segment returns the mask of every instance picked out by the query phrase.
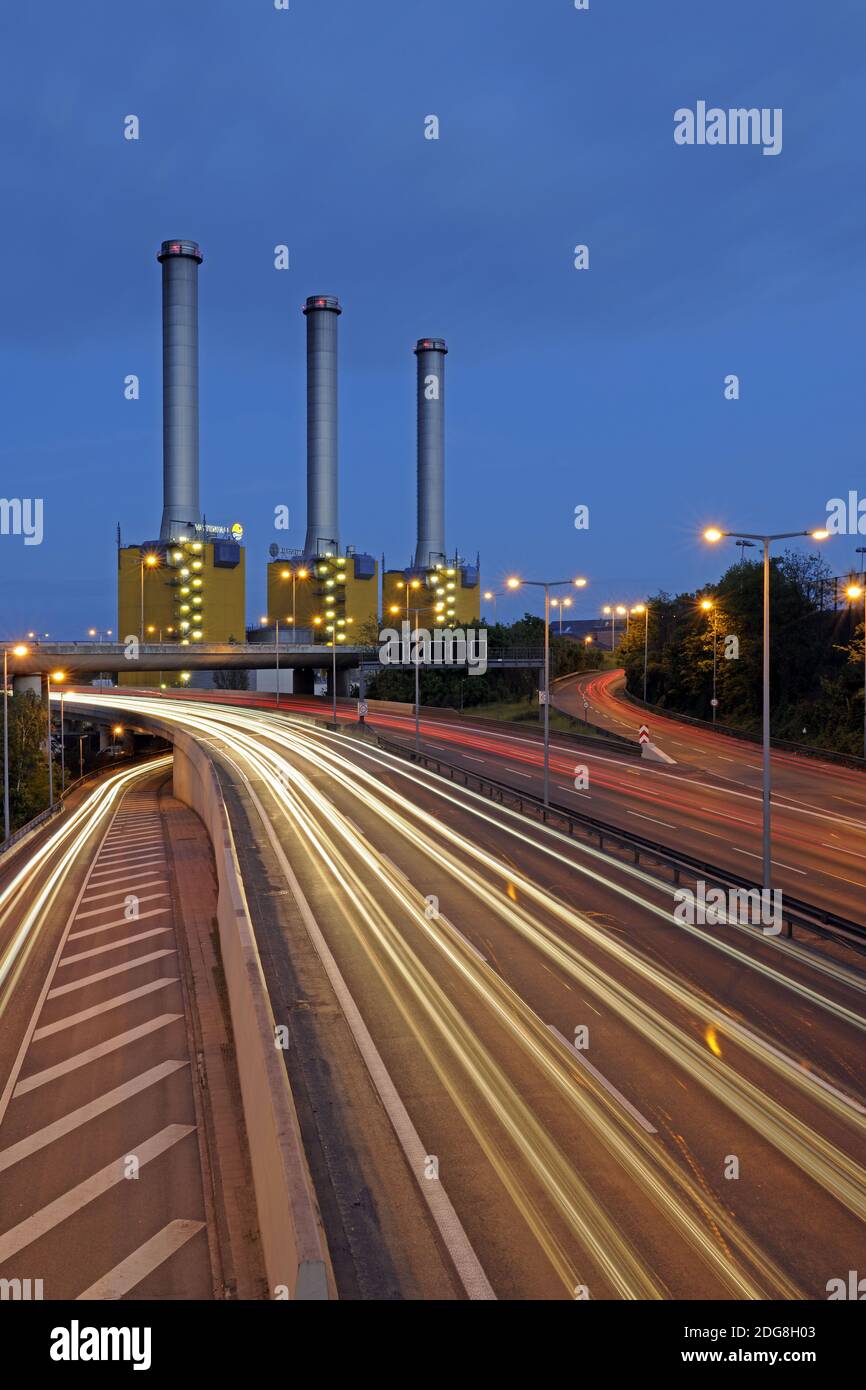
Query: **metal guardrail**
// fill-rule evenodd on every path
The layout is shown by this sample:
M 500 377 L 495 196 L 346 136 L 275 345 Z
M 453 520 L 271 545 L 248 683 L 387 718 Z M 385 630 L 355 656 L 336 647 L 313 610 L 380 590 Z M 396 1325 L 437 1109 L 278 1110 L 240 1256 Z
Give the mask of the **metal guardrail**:
M 42 825 L 65 811 L 65 800 L 74 789 L 89 781 L 94 779 L 107 772 L 113 771 L 116 766 L 134 762 L 146 763 L 149 759 L 164 756 L 165 750 L 137 758 L 130 754 L 121 755 L 113 762 L 91 770 L 67 785 L 60 798 L 16 831 L 7 839 L 0 843 L 0 856 Z
M 413 747 L 369 730 L 379 747 L 442 774 L 444 768 L 452 782 L 459 776 L 467 787 L 477 786 L 478 791 L 503 805 L 507 799 L 516 803 L 521 814 L 529 810 L 538 814 L 545 825 L 553 821 L 565 822 L 569 835 L 574 835 L 576 828 L 597 839 L 599 849 L 614 848 L 631 854 L 635 865 L 640 865 L 643 856 L 671 872 L 673 886 L 679 886 L 683 874 L 727 891 L 732 888 L 749 892 L 762 891 L 754 881 L 688 854 L 674 851 L 665 846 L 580 812 L 573 812 L 555 804 L 545 807 L 541 798 L 467 770 L 434 754 L 418 752 Z M 782 897 L 782 915 L 785 936 L 791 939 L 796 928 L 838 941 L 866 955 L 866 926 L 827 910 L 791 897 L 785 893 Z
M 624 700 L 642 709 L 665 718 L 758 745 L 762 742 L 761 735 L 755 732 L 684 714 L 674 710 L 654 704 L 632 694 L 623 685 L 622 692 Z M 771 747 L 778 750 L 837 764 L 857 770 L 866 771 L 866 758 L 854 755 L 771 737 Z
M 62 813 L 65 808 L 62 801 L 56 801 L 49 807 L 21 827 L 6 839 L 0 843 L 0 856 L 10 849 L 42 825 Z

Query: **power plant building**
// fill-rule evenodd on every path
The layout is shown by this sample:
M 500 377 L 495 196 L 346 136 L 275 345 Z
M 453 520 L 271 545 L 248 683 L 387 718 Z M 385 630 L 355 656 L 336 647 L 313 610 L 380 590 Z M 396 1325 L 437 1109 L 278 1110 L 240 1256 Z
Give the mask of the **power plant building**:
M 159 538 L 118 547 L 118 634 L 121 641 L 132 635 L 146 642 L 170 642 L 189 646 L 208 642 L 243 641 L 245 633 L 245 558 L 240 525 L 210 526 L 201 517 L 199 489 L 198 306 L 198 269 L 203 259 L 197 242 L 186 240 L 164 241 L 157 259 L 162 265 L 163 389 L 163 509 Z M 133 666 L 129 673 L 120 673 L 120 685 L 158 685 L 159 673 L 136 672 Z

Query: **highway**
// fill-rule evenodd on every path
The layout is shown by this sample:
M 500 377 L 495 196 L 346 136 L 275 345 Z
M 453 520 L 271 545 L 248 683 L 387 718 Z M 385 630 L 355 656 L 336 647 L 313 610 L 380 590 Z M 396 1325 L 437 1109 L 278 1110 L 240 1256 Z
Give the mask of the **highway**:
M 176 846 L 168 850 L 163 792 L 170 783 L 170 757 L 108 774 L 80 792 L 74 804 L 4 866 L 0 885 L 0 1280 L 40 1280 L 45 1299 L 212 1298 L 222 1287 L 203 1175 L 200 1107 L 193 1088 L 188 1010 L 178 954 L 179 915 L 175 859 L 184 833 L 175 819 Z M 199 875 L 196 892 L 206 903 L 210 885 Z
M 827 1282 L 864 1261 L 866 1091 L 862 1063 L 866 978 L 844 963 L 734 925 L 703 929 L 674 921 L 672 890 L 652 878 L 347 734 L 328 732 L 290 715 L 197 700 L 70 692 L 65 699 L 173 722 L 206 743 L 219 767 L 277 1020 L 289 1016 L 294 1043 L 285 1054 L 341 1296 L 407 1298 L 823 1298 Z M 427 722 L 425 737 L 537 780 L 538 749 L 532 740 Z M 658 770 L 624 764 L 616 776 L 658 777 Z M 663 795 L 651 782 L 636 795 Z
M 551 735 L 551 800 L 560 805 L 758 881 L 761 867 L 761 827 L 760 750 L 752 744 L 653 716 L 649 721 L 652 735 L 676 761 L 675 767 L 651 763 L 610 745 L 579 744 Z M 866 925 L 866 778 L 861 772 L 785 753 L 773 753 L 773 885 L 792 896 Z M 476 722 L 426 710 L 421 719 L 422 747 L 465 769 L 538 797 L 543 793 L 543 751 L 537 729 Z M 590 703 L 589 719 L 635 742 L 645 714 L 616 698 L 617 672 L 572 677 L 557 683 L 553 700 L 561 710 L 583 716 L 583 692 Z M 409 713 L 374 710 L 366 722 L 387 735 L 414 740 L 414 719 Z M 282 697 L 285 708 L 330 718 L 331 701 Z M 350 722 L 357 718 L 355 701 L 338 701 L 338 719 Z M 230 695 L 219 699 L 245 706 L 262 703 L 262 697 Z M 575 775 L 580 767 L 586 769 L 587 783 L 576 788 Z

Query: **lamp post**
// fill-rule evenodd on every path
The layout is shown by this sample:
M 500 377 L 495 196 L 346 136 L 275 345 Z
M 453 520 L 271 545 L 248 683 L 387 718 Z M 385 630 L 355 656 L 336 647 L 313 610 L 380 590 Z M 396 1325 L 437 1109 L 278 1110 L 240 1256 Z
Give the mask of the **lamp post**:
M 771 835 L 771 772 L 770 739 L 770 545 L 775 541 L 810 536 L 817 541 L 828 539 L 829 532 L 823 529 L 766 535 L 719 530 L 714 527 L 704 531 L 704 539 L 711 543 L 717 543 L 724 538 L 756 542 L 763 547 L 763 644 L 762 739 L 762 796 L 763 810 L 762 851 L 763 887 L 769 892 L 772 886 Z
M 291 577 L 292 585 L 292 611 L 291 622 L 293 630 L 293 642 L 296 641 L 296 583 L 297 579 L 304 580 L 309 577 L 309 573 L 305 567 L 298 568 L 286 569 L 281 572 L 281 578 L 286 579 Z
M 280 685 L 279 646 L 279 618 L 275 619 L 275 654 L 276 684 L 275 699 L 276 707 L 279 708 L 280 704 Z M 261 616 L 260 620 L 261 626 L 266 626 L 269 620 L 266 616 Z
M 569 597 L 561 600 L 554 598 L 550 600 L 552 607 L 558 608 L 559 620 L 559 636 L 562 637 L 562 631 L 563 609 L 572 606 L 572 601 Z
M 51 741 L 51 674 L 47 674 L 46 679 L 47 707 L 47 750 L 49 785 L 49 809 L 53 806 L 54 802 L 53 791 L 53 765 Z
M 419 617 L 420 609 L 416 606 L 414 613 L 415 627 L 414 631 L 415 647 L 414 659 L 415 671 L 415 746 L 416 754 L 420 752 L 420 649 L 418 640 L 419 634 Z
M 4 646 L 3 665 L 4 726 L 3 739 L 4 779 L 4 838 L 8 840 L 11 832 L 10 821 L 9 768 L 8 727 L 8 648 Z M 12 654 L 17 657 L 27 656 L 29 650 L 25 644 L 19 644 L 12 648 Z
M 507 581 L 507 588 L 514 590 L 519 589 L 523 584 L 543 588 L 545 595 L 544 678 L 543 696 L 544 724 L 544 772 L 543 776 L 544 806 L 549 806 L 549 715 L 550 693 L 549 631 L 550 625 L 550 589 L 560 587 L 571 587 L 584 588 L 588 582 L 585 578 L 557 581 L 537 581 L 512 578 Z
M 61 684 L 66 678 L 66 673 L 59 670 L 52 673 L 50 679 L 54 680 L 55 684 L 61 685 L 60 696 L 60 724 L 61 746 L 61 800 L 65 791 L 65 747 L 64 738 L 65 734 L 64 721 L 64 691 Z M 50 724 L 50 691 L 49 693 L 49 726 Z
M 866 759 L 866 587 L 851 583 L 846 590 L 847 597 L 853 602 L 860 598 L 864 598 L 864 706 L 863 755 Z
M 496 603 L 497 599 L 502 594 L 492 591 L 485 591 L 483 595 L 484 600 L 493 604 L 493 616 L 494 626 L 497 622 L 497 614 Z
M 717 631 L 715 605 L 714 600 L 705 599 L 701 601 L 701 609 L 706 612 L 711 625 L 713 653 L 713 674 L 711 707 L 712 713 L 712 724 L 716 723 L 717 697 Z
M 644 615 L 645 621 L 644 657 L 643 670 L 643 698 L 645 704 L 647 701 L 647 678 L 648 656 L 648 627 L 649 605 L 645 604 L 638 604 L 631 610 L 634 615 Z
M 142 557 L 140 564 L 140 630 L 139 637 L 143 643 L 145 626 L 144 621 L 144 581 L 145 569 L 153 569 L 159 565 L 159 558 L 157 554 L 150 553 Z
M 628 623 L 628 609 L 622 604 L 614 606 L 610 605 L 605 605 L 602 612 L 605 616 L 609 615 L 611 619 L 611 640 L 610 649 L 613 653 L 615 645 L 615 622 L 617 616 L 626 616 Z
M 406 601 L 405 614 L 407 621 L 409 614 L 409 605 L 410 589 L 416 590 L 421 587 L 421 581 L 414 579 L 405 583 L 406 595 Z M 416 628 L 417 626 L 417 609 L 416 611 Z

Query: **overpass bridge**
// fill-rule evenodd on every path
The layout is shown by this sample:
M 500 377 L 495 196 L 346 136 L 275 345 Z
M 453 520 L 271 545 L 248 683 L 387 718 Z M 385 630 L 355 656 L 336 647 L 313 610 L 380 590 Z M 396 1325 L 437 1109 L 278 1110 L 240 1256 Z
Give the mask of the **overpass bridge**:
M 363 666 L 366 673 L 380 668 L 379 648 L 346 645 L 333 648 L 318 644 L 283 642 L 278 644 L 263 642 L 197 644 L 182 648 L 176 643 L 34 642 L 27 643 L 26 655 L 16 656 L 14 643 L 1 643 L 11 676 L 18 681 L 28 677 L 45 677 L 61 669 L 67 678 L 140 671 L 173 673 L 200 671 L 269 669 L 273 668 L 311 670 L 335 667 L 343 672 Z M 522 669 L 542 669 L 544 650 L 540 647 L 507 647 L 487 650 L 487 670 Z M 466 666 L 467 661 L 448 661 L 450 667 Z M 415 669 L 408 663 L 404 669 Z

